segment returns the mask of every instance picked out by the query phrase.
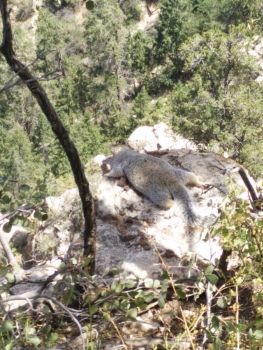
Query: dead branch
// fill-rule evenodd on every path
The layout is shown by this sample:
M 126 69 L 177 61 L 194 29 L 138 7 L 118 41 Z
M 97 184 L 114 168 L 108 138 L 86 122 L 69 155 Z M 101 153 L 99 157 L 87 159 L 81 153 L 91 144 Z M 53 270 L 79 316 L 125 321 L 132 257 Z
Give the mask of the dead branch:
M 2 229 L 2 228 L 5 223 L 5 221 L 3 220 L 1 225 L 0 226 L 0 242 L 8 260 L 10 266 L 11 265 L 12 266 L 16 282 L 19 282 L 23 280 L 24 278 L 25 272 L 23 268 L 19 265 L 9 245 Z
M 21 79 L 20 78 L 18 79 L 14 82 L 14 80 L 17 76 L 17 74 L 13 76 L 5 83 L 5 84 L 0 90 L 0 95 L 3 92 L 8 90 L 14 86 L 20 83 L 21 83 Z M 37 59 L 33 60 L 35 61 L 29 63 L 25 66 L 28 67 L 32 65 L 34 65 L 34 63 L 35 63 Z
M 254 209 L 260 209 L 260 207 L 258 203 L 259 199 L 259 198 L 249 179 L 247 174 L 243 167 L 239 167 L 239 169 L 238 171 L 240 175 L 248 190 L 251 197 L 251 203 Z
M 55 298 L 53 297 L 44 296 L 40 295 L 36 295 L 31 297 L 17 296 L 12 296 L 6 299 L 2 300 L 0 300 L 0 304 L 4 304 L 10 302 L 18 300 L 24 300 L 33 308 L 31 301 L 32 300 L 38 300 L 40 299 L 47 302 L 51 302 L 55 304 L 61 308 L 72 320 L 76 325 L 78 327 L 82 342 L 82 349 L 85 350 L 86 346 L 85 345 L 85 341 L 82 327 L 80 323 L 74 315 L 72 311 L 62 303 Z
M 206 286 L 206 292 L 205 290 L 206 296 L 206 307 L 205 330 L 209 331 L 211 327 L 212 317 L 212 309 L 213 291 L 213 285 L 208 281 L 207 285 Z M 207 332 L 204 331 L 202 343 L 203 347 L 205 347 L 207 343 L 208 339 Z
M 15 267 L 19 266 L 15 258 L 9 245 L 2 229 L 2 227 L 0 227 L 0 242 L 8 260 L 8 262 L 13 268 L 17 268 Z
M 84 229 L 84 254 L 87 255 L 91 253 L 92 258 L 94 254 L 95 235 L 94 214 L 94 205 L 88 182 L 85 175 L 84 168 L 81 162 L 78 152 L 67 131 L 41 85 L 31 73 L 27 66 L 24 64 L 17 58 L 13 48 L 13 38 L 9 14 L 7 7 L 7 0 L 0 0 L 0 8 L 3 26 L 3 39 L 0 47 L 0 51 L 5 58 L 7 63 L 10 67 L 20 78 L 27 86 L 36 100 L 42 111 L 48 120 L 55 135 L 59 141 L 70 163 L 76 184 L 78 188 L 82 204 L 82 208 L 85 222 Z
M 55 71 L 49 72 L 44 75 L 35 78 L 34 80 L 41 81 L 47 81 L 54 80 L 59 78 L 63 75 L 60 71 L 56 70 Z M 0 90 L 0 94 L 8 90 L 9 90 L 15 86 L 18 85 L 31 82 L 30 80 L 25 82 L 23 82 L 20 78 L 16 80 L 13 83 L 14 77 L 12 77 Z

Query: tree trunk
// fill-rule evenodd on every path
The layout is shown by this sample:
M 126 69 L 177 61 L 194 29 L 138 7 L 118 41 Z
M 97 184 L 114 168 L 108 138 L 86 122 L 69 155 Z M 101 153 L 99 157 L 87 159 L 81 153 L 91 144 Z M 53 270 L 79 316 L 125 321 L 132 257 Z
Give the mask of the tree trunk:
M 36 99 L 38 104 L 48 120 L 54 133 L 58 139 L 65 152 L 70 163 L 71 167 L 79 193 L 81 199 L 85 225 L 84 230 L 84 254 L 87 255 L 94 252 L 95 238 L 95 223 L 93 198 L 90 191 L 88 182 L 84 172 L 84 168 L 82 164 L 77 150 L 66 129 L 57 114 L 47 95 L 41 85 L 22 62 L 18 60 L 13 49 L 11 24 L 9 17 L 9 13 L 7 10 L 7 0 L 0 0 L 0 8 L 3 25 L 3 39 L 0 51 L 2 53 L 11 69 L 17 74 L 26 85 Z

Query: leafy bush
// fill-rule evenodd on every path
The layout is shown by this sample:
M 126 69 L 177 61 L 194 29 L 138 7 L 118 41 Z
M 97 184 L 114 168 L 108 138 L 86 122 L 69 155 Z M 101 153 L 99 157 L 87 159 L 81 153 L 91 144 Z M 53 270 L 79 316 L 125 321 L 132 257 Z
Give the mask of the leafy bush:
M 234 157 L 249 165 L 254 172 L 259 173 L 258 162 L 262 162 L 261 158 L 262 132 L 262 114 L 263 110 L 262 97 L 262 86 L 255 81 L 259 70 L 252 58 L 248 54 L 244 45 L 245 38 L 241 36 L 242 29 L 235 28 L 228 35 L 218 31 L 209 31 L 202 36 L 197 35 L 187 41 L 181 46 L 179 54 L 184 64 L 184 72 L 188 72 L 190 79 L 186 82 L 181 82 L 175 85 L 172 99 L 174 115 L 173 123 L 175 128 L 201 142 L 219 144 L 223 150 L 228 152 Z M 250 150 L 252 144 L 254 152 Z
M 126 20 L 129 24 L 130 21 L 139 21 L 141 17 L 141 4 L 140 0 L 125 0 L 120 2 L 120 6 L 122 10 L 126 16 Z

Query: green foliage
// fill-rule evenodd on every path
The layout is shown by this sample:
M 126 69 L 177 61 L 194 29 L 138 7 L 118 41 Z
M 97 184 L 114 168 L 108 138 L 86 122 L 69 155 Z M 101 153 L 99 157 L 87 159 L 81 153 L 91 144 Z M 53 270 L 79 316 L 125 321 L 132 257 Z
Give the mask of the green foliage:
M 139 21 L 141 17 L 141 5 L 140 0 L 125 0 L 120 2 L 120 6 L 122 10 L 126 16 L 126 20 L 128 24 L 129 23 L 133 21 Z
M 211 143 L 219 143 L 223 150 L 229 152 L 233 156 L 249 165 L 252 170 L 259 174 L 258 162 L 262 162 L 261 146 L 256 146 L 262 144 L 262 114 L 263 110 L 262 91 L 262 86 L 254 80 L 259 71 L 251 57 L 247 53 L 244 43 L 245 38 L 241 36 L 242 28 L 235 28 L 228 34 L 218 31 L 208 31 L 203 36 L 197 35 L 185 42 L 180 49 L 180 56 L 184 63 L 184 72 L 188 72 L 190 78 L 186 83 L 180 82 L 175 86 L 172 99 L 174 115 L 173 126 L 188 136 L 193 137 L 200 142 Z
M 161 8 L 160 21 L 158 27 L 158 34 L 156 42 L 156 55 L 159 60 L 163 60 L 167 56 L 171 59 L 175 57 L 180 44 L 188 37 L 189 37 L 196 32 L 196 21 L 194 20 L 193 7 L 191 1 L 187 0 L 161 0 Z
M 262 0 L 159 0 L 161 13 L 157 24 L 145 32 L 139 31 L 136 22 L 141 18 L 142 2 L 138 0 L 117 1 L 113 0 L 86 1 L 87 14 L 83 24 L 72 16 L 62 15 L 65 7 L 69 14 L 82 1 L 76 0 L 46 1 L 38 11 L 36 47 L 32 46 L 32 37 L 25 28 L 17 26 L 14 32 L 14 47 L 19 56 L 40 79 L 59 115 L 76 144 L 84 162 L 110 143 L 123 142 L 131 131 L 137 126 L 161 121 L 170 122 L 175 130 L 197 141 L 227 152 L 250 168 L 256 174 L 261 175 L 263 156 L 262 85 L 255 80 L 261 72 L 250 54 L 253 39 L 262 37 Z M 70 168 L 60 145 L 54 138 L 49 125 L 29 93 L 22 85 L 17 85 L 0 93 L 0 212 L 13 211 L 2 229 L 7 233 L 15 223 L 26 224 L 26 218 L 16 210 L 23 203 L 33 203 L 34 212 L 33 222 L 48 218 L 44 208 L 36 204 L 68 176 Z M 206 329 L 208 339 L 215 349 L 238 347 L 236 340 L 240 335 L 240 347 L 255 349 L 262 345 L 262 220 L 252 220 L 248 207 L 242 203 L 232 201 L 236 207 L 225 216 L 217 230 L 226 249 L 231 249 L 241 263 L 228 285 L 221 289 L 216 286 L 220 275 L 212 265 L 201 273 L 199 283 L 191 293 L 196 299 L 211 285 L 216 294 L 210 328 Z M 168 274 L 161 279 L 148 279 L 140 284 L 134 280 L 116 280 L 109 286 L 93 286 L 76 263 L 72 261 L 57 286 L 57 295 L 63 296 L 62 301 L 69 306 L 85 308 L 90 320 L 104 317 L 112 328 L 112 319 L 116 314 L 124 319 L 133 320 L 154 304 L 165 309 L 168 298 L 187 301 L 187 291 L 180 285 L 173 285 Z M 19 313 L 15 320 L 1 315 L 0 347 L 7 350 L 18 346 L 24 348 L 55 347 L 69 323 L 59 314 L 52 314 L 44 305 L 39 318 Z M 240 313 L 238 322 L 235 311 L 239 305 L 237 300 L 245 285 L 260 291 L 253 294 L 250 305 L 254 312 L 253 316 Z M 7 291 L 14 281 L 14 275 L 1 255 L 0 275 L 8 282 L 0 291 Z M 184 320 L 182 334 L 193 332 L 193 341 L 199 337 L 196 327 L 204 311 L 200 310 L 199 320 Z M 0 56 L 0 89 L 13 77 L 6 64 Z M 56 242 L 43 236 L 41 255 L 52 256 Z M 22 21 L 31 14 L 31 0 L 18 8 L 18 19 Z M 174 337 L 173 330 L 166 328 L 164 317 L 162 325 Z M 91 341 L 87 348 L 95 348 L 95 342 Z M 172 348 L 164 339 L 164 348 Z M 180 313 L 176 325 L 176 336 L 180 331 L 177 326 Z
M 242 276 L 246 280 L 248 279 L 252 281 L 262 277 L 263 259 L 263 220 L 255 220 L 251 218 L 250 209 L 247 203 L 242 201 L 234 201 L 234 199 L 232 204 L 225 208 L 225 214 L 218 229 L 215 232 L 220 235 L 225 248 L 227 250 L 232 249 L 237 255 L 243 263 L 238 273 L 238 277 Z M 239 284 L 241 284 L 241 280 Z
M 132 128 L 135 128 L 142 123 L 144 118 L 146 119 L 149 117 L 150 109 L 149 103 L 151 99 L 146 90 L 144 86 L 142 89 L 135 98 L 132 110 L 133 113 L 132 118 Z
M 126 65 L 125 60 L 126 54 L 125 49 L 127 45 L 127 31 L 125 27 L 125 17 L 116 1 L 108 1 L 102 0 L 90 12 L 87 18 L 85 29 L 85 36 L 87 48 L 87 53 L 91 61 L 87 79 L 88 93 L 87 103 L 96 123 L 100 125 L 103 133 L 109 140 L 120 141 L 126 137 L 130 129 L 126 114 L 127 112 L 124 107 L 124 96 L 127 83 L 125 78 L 126 70 Z
M 246 23 L 252 20 L 256 21 L 261 27 L 263 18 L 261 8 L 262 4 L 260 0 L 245 0 L 247 1 L 241 0 L 222 0 L 218 3 L 220 4 L 219 9 L 220 10 L 218 16 L 219 21 L 223 22 L 228 28 L 231 24 L 235 24 Z
M 125 29 L 124 22 L 125 18 L 116 1 L 112 0 L 101 0 L 87 16 L 87 20 L 85 26 L 85 36 L 87 47 L 87 53 L 90 59 L 92 59 L 94 68 L 101 69 L 105 72 L 115 72 L 116 68 L 121 65 L 123 56 L 123 45 L 126 39 L 127 33 Z
M 49 6 L 39 9 L 36 36 L 36 46 L 37 62 L 30 67 L 37 76 L 47 76 L 42 83 L 76 144 L 85 163 L 108 143 L 123 142 L 131 131 L 140 124 L 152 124 L 159 121 L 172 122 L 174 129 L 199 142 L 205 143 L 213 147 L 215 143 L 257 173 L 261 173 L 262 151 L 262 87 L 254 81 L 259 71 L 248 54 L 253 35 L 260 31 L 262 16 L 259 1 L 245 0 L 218 1 L 206 0 L 160 0 L 160 19 L 154 28 L 146 32 L 138 31 L 135 23 L 143 6 L 138 0 L 118 1 L 112 0 L 87 2 L 87 15 L 84 25 L 80 26 L 73 17 L 62 17 L 58 21 L 56 11 L 66 6 L 69 11 L 80 2 L 74 1 L 45 2 Z M 54 188 L 54 177 L 66 176 L 70 168 L 63 151 L 53 135 L 49 125 L 38 109 L 31 95 L 19 86 L 0 94 L 0 121 L 3 132 L 0 161 L 2 165 L 1 176 L 5 183 L 5 191 L 9 192 L 11 178 L 20 177 L 19 186 L 15 186 L 15 197 L 18 203 L 29 198 L 40 187 L 44 195 Z M 31 45 L 31 39 L 22 27 L 15 30 L 15 45 L 20 57 L 27 63 L 35 58 Z M 2 85 L 9 79 L 10 74 L 4 62 L 0 61 L 0 81 Z M 13 141 L 16 136 L 26 143 L 22 155 Z M 18 194 L 17 188 L 28 185 L 32 190 Z M 38 162 L 38 169 L 31 176 L 33 165 Z M 6 135 L 5 130 L 11 131 L 10 136 Z M 19 172 L 20 162 L 24 163 Z
M 131 36 L 130 37 L 128 41 L 128 63 L 132 70 L 136 72 L 137 73 L 142 73 L 142 74 L 146 73 L 149 69 L 151 57 L 151 51 L 153 47 L 153 39 L 142 31 L 138 31 L 138 32 Z
M 24 21 L 31 17 L 33 13 L 33 0 L 24 0 L 22 4 L 18 3 L 18 9 L 16 17 L 17 22 L 18 21 Z
M 222 323 L 222 319 L 215 316 L 212 325 L 210 335 L 212 342 L 219 341 L 224 331 L 226 335 L 224 340 L 224 344 L 229 347 L 235 347 L 238 333 L 242 347 L 246 348 L 256 349 L 262 345 L 262 317 L 263 313 L 262 304 L 262 290 L 263 282 L 262 277 L 263 255 L 263 220 L 252 218 L 248 204 L 240 200 L 237 201 L 232 198 L 231 203 L 227 205 L 222 219 L 215 232 L 221 239 L 223 246 L 226 251 L 231 251 L 230 262 L 233 258 L 238 264 L 231 272 L 231 280 L 226 282 L 225 290 L 217 300 L 217 306 L 226 312 L 232 304 L 236 311 L 238 307 L 240 311 L 238 322 L 233 319 Z M 256 290 L 260 291 L 257 293 L 253 292 Z M 245 305 L 242 309 L 242 303 Z
M 36 201 L 40 200 L 46 192 L 46 187 L 49 176 L 47 174 L 47 168 L 39 155 L 35 154 L 32 150 L 32 145 L 23 129 L 17 124 L 15 124 L 9 128 L 8 133 L 4 132 L 0 132 L 1 136 L 0 153 L 0 165 L 1 169 L 0 176 L 0 187 L 1 191 L 0 198 L 0 211 L 13 208 L 21 203 L 25 200 Z M 5 199 L 8 192 L 10 195 L 10 199 L 7 203 Z
M 45 0 L 45 4 L 51 9 L 53 10 L 51 11 L 56 11 L 62 9 L 64 7 L 68 7 L 73 8 L 79 4 L 80 2 L 80 0 Z

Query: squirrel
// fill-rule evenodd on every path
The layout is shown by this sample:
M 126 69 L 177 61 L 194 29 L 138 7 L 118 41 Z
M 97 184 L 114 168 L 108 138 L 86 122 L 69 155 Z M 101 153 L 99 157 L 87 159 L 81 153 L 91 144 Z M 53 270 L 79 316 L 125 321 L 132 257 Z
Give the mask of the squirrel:
M 185 216 L 189 225 L 194 225 L 197 221 L 197 217 L 194 211 L 189 193 L 185 185 L 203 187 L 203 185 L 194 173 L 174 167 L 164 160 L 147 154 L 142 154 L 127 148 L 126 148 L 104 161 L 104 165 L 109 166 L 110 167 L 110 171 L 104 175 L 111 178 L 125 177 L 134 189 L 151 201 L 157 206 L 163 209 L 170 209 L 174 204 L 174 200 L 178 201 L 181 205 Z

